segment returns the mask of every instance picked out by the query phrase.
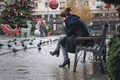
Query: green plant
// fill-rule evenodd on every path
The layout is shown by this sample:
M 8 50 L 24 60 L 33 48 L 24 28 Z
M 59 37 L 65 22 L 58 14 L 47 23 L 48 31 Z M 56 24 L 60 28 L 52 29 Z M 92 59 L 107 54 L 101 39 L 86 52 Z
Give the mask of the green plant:
M 119 80 L 120 78 L 120 38 L 119 38 L 115 36 L 115 37 L 112 38 L 111 42 L 112 42 L 110 46 L 110 50 L 108 58 L 108 76 L 109 80 Z

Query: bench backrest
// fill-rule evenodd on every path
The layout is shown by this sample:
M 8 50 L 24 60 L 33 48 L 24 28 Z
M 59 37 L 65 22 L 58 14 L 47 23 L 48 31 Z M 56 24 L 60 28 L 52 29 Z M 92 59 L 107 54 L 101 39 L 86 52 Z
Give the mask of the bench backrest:
M 99 49 L 101 49 L 102 48 L 105 43 L 106 45 L 105 40 L 106 42 L 106 37 L 108 29 L 108 24 L 105 24 L 102 34 L 101 40 L 99 44 Z

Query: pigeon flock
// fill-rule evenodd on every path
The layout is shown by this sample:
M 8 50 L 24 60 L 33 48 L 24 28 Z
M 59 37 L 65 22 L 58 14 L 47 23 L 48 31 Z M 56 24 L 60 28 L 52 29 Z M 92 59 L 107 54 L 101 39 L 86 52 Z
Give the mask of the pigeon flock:
M 55 39 L 50 39 L 50 38 L 46 40 L 42 39 L 39 40 L 35 38 L 31 39 L 21 39 L 21 40 L 14 38 L 16 39 L 10 40 L 8 40 L 5 44 L 4 42 L 0 42 L 0 50 L 4 49 L 5 50 L 3 47 L 5 46 L 15 54 L 16 53 L 19 51 L 26 51 L 28 49 L 34 48 L 38 48 L 38 51 L 41 51 L 42 48 L 40 47 L 42 46 L 56 42 L 58 39 L 57 38 Z M 36 40 L 36 41 L 35 42 L 35 40 Z M 19 47 L 19 48 L 18 49 L 18 47 Z M 8 51 L 8 53 L 9 53 L 9 52 Z

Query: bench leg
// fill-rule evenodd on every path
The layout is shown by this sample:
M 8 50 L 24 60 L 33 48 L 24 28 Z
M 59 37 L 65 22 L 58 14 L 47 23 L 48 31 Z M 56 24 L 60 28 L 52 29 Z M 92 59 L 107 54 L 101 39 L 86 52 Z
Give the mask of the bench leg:
M 104 73 L 104 71 L 103 62 L 101 57 L 103 56 L 99 55 L 100 63 L 101 72 Z
M 102 54 L 103 52 L 103 60 L 106 64 L 106 49 L 103 49 Z
M 83 61 L 83 63 L 85 63 L 86 55 L 86 51 L 84 49 Z
M 74 72 L 76 72 L 77 63 L 78 61 L 77 60 L 78 52 L 75 52 L 74 62 L 73 71 Z

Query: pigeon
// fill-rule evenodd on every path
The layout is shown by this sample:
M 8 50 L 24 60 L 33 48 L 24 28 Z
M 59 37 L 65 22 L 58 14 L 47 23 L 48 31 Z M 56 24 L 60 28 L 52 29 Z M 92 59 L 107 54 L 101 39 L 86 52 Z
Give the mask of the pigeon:
M 0 43 L 0 49 L 1 49 L 3 45 L 4 47 L 4 44 Z
M 28 44 L 33 45 L 33 43 L 31 42 Z
M 13 46 L 10 44 L 6 45 L 10 48 Z
M 53 40 L 49 39 L 50 42 L 53 42 L 51 41 Z
M 38 43 L 41 45 L 42 45 L 42 42 Z
M 30 41 L 30 39 L 25 40 L 28 41 Z
M 40 43 L 36 46 L 38 46 L 38 51 L 42 50 L 41 49 L 41 44 Z
M 23 48 L 25 46 L 23 42 L 22 45 Z
M 17 45 L 17 42 L 14 42 L 15 45 Z
M 22 39 L 21 43 L 25 42 L 23 41 Z
M 40 45 L 41 44 L 37 44 L 38 48 Z
M 33 42 L 33 39 L 30 41 Z
M 14 39 L 13 42 L 14 42 L 18 39 Z
M 1 47 L 5 45 L 1 43 L 0 44 Z
M 44 44 L 45 44 L 45 41 L 41 42 Z
M 46 43 L 49 43 L 49 41 L 46 41 Z
M 12 41 L 10 40 L 7 42 L 10 43 Z
M 42 45 L 42 41 L 41 42 L 40 40 L 39 45 Z
M 41 46 L 39 46 L 38 49 L 39 52 L 41 50 Z
M 19 51 L 20 50 L 14 48 L 11 50 L 15 53 Z
M 27 45 L 24 45 L 24 46 L 23 50 L 26 51 L 27 47 Z
M 53 42 L 57 41 L 59 39 L 54 39 Z
M 33 39 L 36 40 L 36 38 Z

